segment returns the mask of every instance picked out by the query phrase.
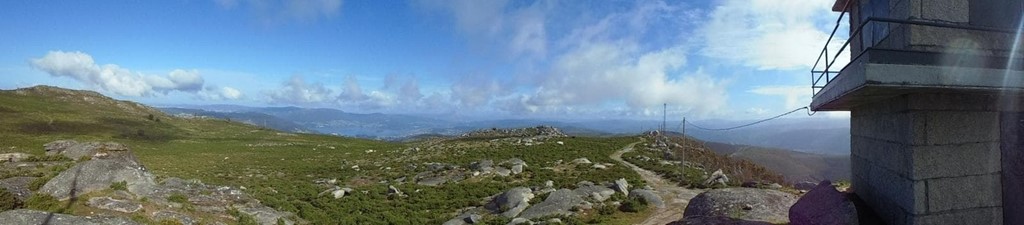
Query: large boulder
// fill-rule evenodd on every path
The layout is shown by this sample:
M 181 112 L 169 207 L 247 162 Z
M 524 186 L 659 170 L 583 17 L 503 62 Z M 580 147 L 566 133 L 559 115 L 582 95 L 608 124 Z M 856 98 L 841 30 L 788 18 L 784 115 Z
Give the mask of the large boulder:
M 690 225 L 735 224 L 784 224 L 789 223 L 788 210 L 798 200 L 796 195 L 774 190 L 749 188 L 726 188 L 710 190 L 702 193 L 691 199 L 684 212 L 684 223 Z
M 92 216 L 88 217 L 78 216 L 26 209 L 8 210 L 0 213 L 0 220 L 4 224 L 35 224 L 58 225 L 138 225 L 140 224 L 125 218 L 114 217 Z
M 627 181 L 623 178 L 620 178 L 613 183 L 612 188 L 628 196 L 629 192 L 629 185 Z
M 790 224 L 795 225 L 815 225 L 819 224 L 842 225 L 846 224 L 853 225 L 859 224 L 857 210 L 853 202 L 842 193 L 836 190 L 830 181 L 823 181 L 803 196 L 789 209 L 789 216 Z
M 617 192 L 610 188 L 601 186 L 593 185 L 587 185 L 585 186 L 581 186 L 573 191 L 582 198 L 588 198 L 592 199 L 597 202 L 603 202 L 608 199 Z
M 585 201 L 571 190 L 567 189 L 560 189 L 550 193 L 546 199 L 542 202 L 534 205 L 528 208 L 519 215 L 520 218 L 531 219 L 552 215 L 572 215 L 571 209 Z
M 529 206 L 529 202 L 534 196 L 531 189 L 523 187 L 517 187 L 504 192 L 495 197 L 489 202 L 484 207 L 494 213 L 509 218 L 513 218 L 517 216 Z
M 629 192 L 628 198 L 635 199 L 642 199 L 650 205 L 654 206 L 658 208 L 664 208 L 665 204 L 661 197 L 651 190 L 645 189 L 635 189 Z
M 475 171 L 486 172 L 490 172 L 493 168 L 494 164 L 492 160 L 482 160 L 475 162 L 471 163 L 469 167 L 473 170 Z
M 31 182 L 38 178 L 36 177 L 13 177 L 0 180 L 0 188 L 6 189 L 6 190 L 14 195 L 18 200 L 23 201 L 27 200 L 31 196 L 32 192 L 28 187 Z
M 114 182 L 126 182 L 128 190 L 136 194 L 145 194 L 155 186 L 154 177 L 137 159 L 132 153 L 125 148 L 98 149 L 90 160 L 78 163 L 72 167 L 60 173 L 45 184 L 38 192 L 50 195 L 61 200 L 65 200 L 75 196 L 79 196 L 94 191 L 109 188 Z M 114 143 L 109 146 L 124 146 Z

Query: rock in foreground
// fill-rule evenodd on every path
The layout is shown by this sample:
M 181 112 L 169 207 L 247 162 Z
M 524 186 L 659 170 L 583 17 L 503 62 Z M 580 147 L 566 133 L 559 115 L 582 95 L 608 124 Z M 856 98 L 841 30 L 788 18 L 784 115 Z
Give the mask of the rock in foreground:
M 54 213 L 27 209 L 9 210 L 0 213 L 0 220 L 4 224 L 36 224 L 59 225 L 139 225 L 137 223 L 125 218 L 109 217 L 85 217 Z
M 846 224 L 851 225 L 859 224 L 857 210 L 853 202 L 848 199 L 844 194 L 836 190 L 830 181 L 823 181 L 812 189 L 797 201 L 789 210 L 789 218 L 792 225 L 810 225 L 821 224 L 842 225 Z
M 690 201 L 684 213 L 684 224 L 691 225 L 744 224 L 789 224 L 789 208 L 798 200 L 796 195 L 774 190 L 747 188 L 726 188 L 712 190 L 699 194 Z

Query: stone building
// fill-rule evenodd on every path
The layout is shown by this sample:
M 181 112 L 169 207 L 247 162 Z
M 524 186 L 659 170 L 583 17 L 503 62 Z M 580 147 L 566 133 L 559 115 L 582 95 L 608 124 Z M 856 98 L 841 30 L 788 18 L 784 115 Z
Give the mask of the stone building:
M 833 10 L 842 13 L 836 28 L 845 29 L 840 24 L 849 23 L 849 40 L 837 37 L 830 39 L 812 72 L 813 111 L 851 111 L 851 156 L 853 189 L 887 224 L 1024 224 L 1024 94 L 1024 72 L 1018 31 L 1023 9 L 1021 0 L 836 0 Z M 835 60 L 849 54 L 850 63 Z M 843 46 L 845 51 L 838 53 L 836 46 Z

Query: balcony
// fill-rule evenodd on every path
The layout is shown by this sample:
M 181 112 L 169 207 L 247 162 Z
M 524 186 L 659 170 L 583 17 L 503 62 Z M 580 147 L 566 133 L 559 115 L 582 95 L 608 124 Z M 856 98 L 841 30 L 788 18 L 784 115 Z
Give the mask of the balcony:
M 1006 28 L 1005 18 L 1000 20 L 979 16 L 968 16 L 969 20 L 985 19 L 1004 22 L 1002 26 L 984 26 L 968 21 L 952 22 L 939 19 L 928 19 L 929 15 L 914 15 L 913 10 L 902 10 L 898 4 L 884 4 L 883 10 L 856 2 L 839 0 L 834 8 L 841 12 L 834 29 L 811 71 L 813 99 L 811 109 L 827 111 L 836 110 L 844 111 L 866 102 L 873 102 L 912 92 L 916 93 L 939 92 L 1002 93 L 1009 91 L 1016 93 L 1024 91 L 1024 71 L 1020 53 L 1017 29 Z M 848 39 L 842 40 L 836 35 L 846 21 L 850 24 L 851 31 Z M 875 14 L 905 18 L 876 17 Z M 900 0 L 905 3 L 922 0 Z M 1018 28 L 1015 21 L 1011 27 Z M 869 14 L 868 9 L 877 11 Z M 946 11 L 962 10 L 955 8 Z

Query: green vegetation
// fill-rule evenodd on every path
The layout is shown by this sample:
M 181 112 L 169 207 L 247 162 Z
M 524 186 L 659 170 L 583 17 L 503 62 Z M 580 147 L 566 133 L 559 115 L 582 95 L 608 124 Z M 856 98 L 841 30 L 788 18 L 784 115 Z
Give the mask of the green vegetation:
M 693 188 L 710 188 L 703 183 L 713 171 L 720 169 L 730 178 L 728 186 L 738 186 L 745 181 L 763 181 L 784 184 L 785 182 L 782 176 L 759 165 L 743 159 L 736 159 L 717 154 L 698 142 L 691 139 L 685 139 L 677 137 L 669 138 L 674 143 L 681 144 L 677 147 L 671 147 L 669 158 L 665 161 L 665 153 L 659 148 L 651 148 L 638 145 L 634 150 L 623 154 L 623 159 L 637 166 L 654 172 L 667 179 L 677 182 L 681 185 Z M 647 141 L 644 146 L 653 142 Z
M 647 208 L 648 204 L 643 198 L 630 198 L 620 204 L 620 210 L 624 211 L 625 212 L 639 212 L 644 210 Z
M 0 211 L 4 211 L 9 210 L 16 209 L 21 207 L 23 203 L 15 197 L 15 195 L 4 188 L 0 188 Z
M 130 102 L 113 100 L 92 92 L 70 91 L 46 86 L 12 91 L 0 91 L 0 118 L 0 152 L 24 152 L 44 156 L 42 145 L 55 140 L 70 139 L 81 141 L 112 141 L 127 144 L 150 171 L 160 177 L 176 177 L 201 180 L 208 184 L 240 187 L 269 207 L 294 213 L 298 217 L 313 224 L 439 224 L 453 217 L 458 209 L 481 205 L 482 199 L 514 187 L 542 186 L 545 180 L 552 180 L 557 188 L 574 188 L 577 182 L 585 180 L 599 183 L 624 178 L 632 185 L 644 186 L 643 180 L 629 168 L 618 164 L 602 170 L 584 166 L 578 168 L 570 162 L 583 156 L 596 163 L 616 163 L 608 156 L 630 143 L 640 140 L 636 137 L 614 137 L 608 138 L 568 137 L 543 140 L 544 144 L 528 146 L 486 138 L 471 138 L 451 140 L 429 140 L 407 143 L 393 143 L 323 135 L 286 133 L 219 119 L 183 118 L 169 116 L 155 109 Z M 487 159 L 498 163 L 511 158 L 521 158 L 528 164 L 523 173 L 508 177 L 466 176 L 466 180 L 430 187 L 415 184 L 413 177 L 428 170 L 422 163 L 433 162 L 449 164 L 464 168 L 472 162 Z M 313 183 L 320 179 L 337 179 L 340 186 L 354 188 L 355 192 L 340 199 L 317 196 L 328 187 Z M 26 207 L 51 211 L 65 210 L 62 203 L 47 196 L 33 196 L 26 203 Z M 46 171 L 31 185 L 35 191 L 60 171 Z M 393 185 L 407 194 L 403 197 L 387 196 L 387 185 Z M 168 200 L 184 204 L 188 202 L 185 196 L 171 196 Z M 254 221 L 236 212 L 235 216 L 243 224 Z M 406 183 L 390 182 L 399 177 L 407 177 Z M 69 159 L 55 159 L 46 161 L 65 162 Z M 58 170 L 67 169 L 72 163 L 67 163 Z M 620 223 L 630 223 L 627 216 L 622 219 Z M 110 187 L 119 190 L 122 185 L 116 184 Z M 576 218 L 563 218 L 567 223 Z
M 60 213 L 69 213 L 69 207 L 67 207 L 70 203 L 64 203 L 49 195 L 43 194 L 32 194 L 25 202 L 25 208 L 40 210 L 49 212 Z
M 110 189 L 114 190 L 118 190 L 127 191 L 127 183 L 126 181 L 122 181 L 120 182 L 115 182 L 110 185 Z

